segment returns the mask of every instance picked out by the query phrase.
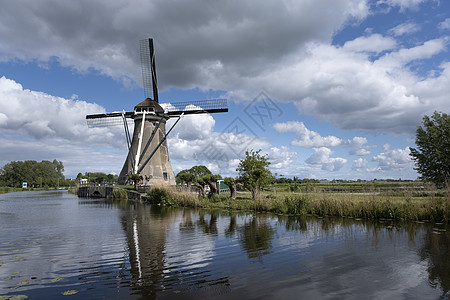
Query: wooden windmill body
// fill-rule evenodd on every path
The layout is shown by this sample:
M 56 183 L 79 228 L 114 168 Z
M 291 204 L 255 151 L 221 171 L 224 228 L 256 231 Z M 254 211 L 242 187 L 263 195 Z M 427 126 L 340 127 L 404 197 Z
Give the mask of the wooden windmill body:
M 175 175 L 169 157 L 169 153 L 166 140 L 168 135 L 184 115 L 193 114 L 227 112 L 227 101 L 223 99 L 169 103 L 159 104 L 158 95 L 153 45 L 153 39 L 141 40 L 141 63 L 144 82 L 144 88 L 147 97 L 153 90 L 153 100 L 149 97 L 135 106 L 133 112 L 123 112 L 89 115 L 85 116 L 89 127 L 102 127 L 123 124 L 128 147 L 128 154 L 119 177 L 119 184 L 129 183 L 129 175 L 138 174 L 142 177 L 143 185 L 175 184 Z M 166 123 L 168 119 L 174 117 L 178 118 L 167 132 Z M 134 129 L 132 137 L 128 128 L 129 122 L 134 122 Z

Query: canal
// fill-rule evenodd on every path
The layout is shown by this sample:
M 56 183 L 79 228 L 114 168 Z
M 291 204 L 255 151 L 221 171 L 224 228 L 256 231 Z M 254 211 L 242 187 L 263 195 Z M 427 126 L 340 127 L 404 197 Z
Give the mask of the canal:
M 361 220 L 282 216 L 221 211 L 163 208 L 131 202 L 80 198 L 63 191 L 21 192 L 0 195 L 0 295 L 34 299 L 225 299 L 448 299 L 450 295 L 450 229 L 447 225 L 424 223 L 397 224 L 389 221 L 373 222 Z

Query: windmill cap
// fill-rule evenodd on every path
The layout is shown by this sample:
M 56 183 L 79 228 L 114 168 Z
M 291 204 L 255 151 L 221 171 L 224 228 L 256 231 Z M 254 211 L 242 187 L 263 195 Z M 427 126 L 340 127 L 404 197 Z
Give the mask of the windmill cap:
M 134 107 L 134 111 L 142 111 L 144 107 L 145 108 L 152 108 L 150 111 L 156 112 L 157 114 L 164 113 L 164 110 L 157 102 L 150 98 L 148 98 L 138 104 Z
M 160 110 L 164 111 L 162 107 L 157 102 L 150 98 L 146 98 L 146 99 L 135 106 L 135 108 L 140 107 L 154 107 L 156 111 L 160 111 Z

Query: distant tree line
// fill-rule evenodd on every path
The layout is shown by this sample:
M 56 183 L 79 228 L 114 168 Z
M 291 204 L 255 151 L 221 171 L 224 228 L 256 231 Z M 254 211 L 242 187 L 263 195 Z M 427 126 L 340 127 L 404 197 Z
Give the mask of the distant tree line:
M 313 183 L 318 183 L 321 181 L 317 179 L 312 179 L 306 178 L 300 179 L 299 177 L 293 176 L 293 178 L 287 178 L 283 177 L 277 178 L 274 179 L 274 182 L 280 184 L 291 184 L 296 183 L 300 184 Z
M 79 179 L 88 179 L 89 182 L 102 183 L 114 183 L 118 181 L 118 175 L 116 174 L 108 174 L 101 172 L 85 172 L 84 176 L 80 171 L 77 176 L 76 178 L 79 183 Z
M 27 182 L 29 187 L 52 187 L 68 185 L 63 174 L 64 168 L 63 163 L 55 159 L 51 162 L 46 160 L 39 162 L 33 160 L 19 161 L 13 161 L 3 166 L 0 170 L 0 186 L 16 187 L 18 188 L 22 187 L 22 182 Z

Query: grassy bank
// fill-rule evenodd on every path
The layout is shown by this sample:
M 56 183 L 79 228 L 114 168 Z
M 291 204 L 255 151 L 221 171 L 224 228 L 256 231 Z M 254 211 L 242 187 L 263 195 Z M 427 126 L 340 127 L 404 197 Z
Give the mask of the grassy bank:
M 15 192 L 24 191 L 38 191 L 53 190 L 53 188 L 29 188 L 25 189 L 12 187 L 0 187 L 0 194 Z
M 21 188 L 7 187 L 0 187 L 0 194 L 13 192 L 22 191 L 22 189 Z
M 199 198 L 197 194 L 186 192 L 178 192 L 172 188 L 160 188 L 150 196 L 152 204 L 213 208 L 218 208 L 256 212 L 269 212 L 281 214 L 294 215 L 334 216 L 351 218 L 372 219 L 384 219 L 410 221 L 417 221 L 450 222 L 450 192 L 446 190 L 408 188 L 402 189 L 383 189 L 379 191 L 374 190 L 357 193 L 328 191 L 324 189 L 311 188 L 304 192 L 291 192 L 280 186 L 276 186 L 266 191 L 262 192 L 256 201 L 251 200 L 250 192 L 237 192 L 237 199 L 231 199 L 227 193 L 211 198 Z

